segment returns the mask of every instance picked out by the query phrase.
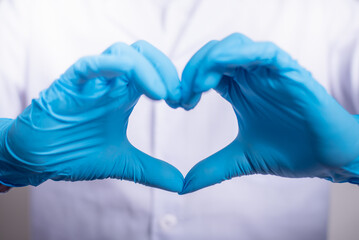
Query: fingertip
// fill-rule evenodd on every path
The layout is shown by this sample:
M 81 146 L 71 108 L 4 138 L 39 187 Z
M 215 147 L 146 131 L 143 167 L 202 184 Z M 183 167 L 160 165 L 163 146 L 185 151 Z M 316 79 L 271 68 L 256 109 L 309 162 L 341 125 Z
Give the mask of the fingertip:
M 179 108 L 180 107 L 180 103 L 176 102 L 173 102 L 169 100 L 166 100 L 167 105 L 172 108 L 175 109 Z
M 203 60 L 205 59 L 208 52 L 214 45 L 219 42 L 215 40 L 212 40 L 205 45 L 199 50 L 195 53 L 187 63 L 182 73 L 181 78 L 182 79 L 181 84 L 182 92 L 181 105 L 185 110 L 189 110 L 195 107 L 199 100 L 198 95 L 194 91 L 194 83 L 198 77 L 198 72 L 199 68 L 203 65 Z M 193 98 L 193 95 L 198 96 Z M 196 92 L 200 93 L 201 91 Z M 200 86 L 199 89 L 200 91 Z
M 181 99 L 180 82 L 177 71 L 171 60 L 162 52 L 158 49 L 146 41 L 140 40 L 130 45 L 137 51 L 143 56 L 144 56 L 156 71 L 158 75 L 159 79 L 163 84 L 163 88 L 159 89 L 160 95 L 159 93 L 161 99 L 168 100 L 173 103 L 177 102 Z M 166 94 L 163 93 L 165 90 Z
M 191 110 L 196 107 L 199 102 L 201 98 L 201 94 L 196 93 L 192 93 L 192 96 L 188 97 L 188 99 L 185 99 L 181 101 L 181 107 L 187 111 Z
M 165 162 L 162 163 L 167 166 L 161 169 L 158 169 L 157 174 L 153 169 L 153 174 L 149 174 L 149 178 L 148 179 L 149 181 L 147 185 L 171 192 L 177 192 L 177 193 L 182 191 L 184 182 L 184 178 L 181 172 L 177 169 L 171 165 Z
M 195 108 L 196 105 L 188 104 L 182 104 L 181 106 L 184 110 L 189 111 Z
M 184 182 L 184 178 L 182 174 L 179 170 L 174 167 L 170 165 L 170 166 L 172 169 L 163 174 L 164 178 L 164 180 L 160 187 L 161 188 L 165 190 L 178 193 L 182 191 Z
M 211 185 L 214 185 L 212 184 L 208 184 L 206 179 L 211 177 L 209 176 L 203 175 L 203 172 L 205 172 L 205 168 L 203 168 L 201 163 L 199 163 L 194 166 L 187 174 L 184 179 L 183 187 L 181 192 L 178 194 L 182 195 L 194 192 Z
M 130 145 L 130 149 L 131 154 L 129 158 L 133 161 L 133 168 L 137 171 L 131 171 L 130 167 L 128 173 L 125 178 L 132 181 L 135 179 L 135 176 L 139 176 L 136 181 L 147 186 L 153 187 L 173 192 L 178 192 L 182 191 L 184 180 L 182 173 L 174 166 L 166 162 L 159 159 L 153 157 L 143 152 L 136 148 L 132 145 Z M 137 174 L 132 174 L 134 172 Z
M 155 100 L 163 100 L 167 98 L 167 92 L 164 90 L 157 90 L 159 91 L 155 94 L 154 99 Z
M 178 85 L 174 88 L 170 90 L 170 98 L 172 101 L 176 101 L 178 102 L 180 101 L 182 97 L 182 93 L 180 83 L 178 83 Z M 179 79 L 178 82 L 180 82 Z
M 153 47 L 150 43 L 144 40 L 140 39 L 141 40 L 138 40 L 130 45 L 139 52 L 142 52 L 143 50 L 143 48 L 147 48 L 151 47 L 149 48 Z
M 184 182 L 183 186 L 182 191 L 179 192 L 179 195 L 184 195 L 190 193 L 191 193 L 197 190 L 197 189 L 194 188 L 189 185 L 189 181 L 190 182 L 187 177 L 188 176 L 188 174 L 184 180 Z
M 182 92 L 180 86 L 177 87 L 171 90 L 169 89 L 167 93 L 166 103 L 172 108 L 178 108 L 180 106 L 180 102 L 182 98 Z
M 207 186 L 208 186 L 207 181 L 207 180 L 211 178 L 211 176 L 207 174 L 207 172 L 206 168 L 208 167 L 205 160 L 202 160 L 192 167 L 185 177 L 182 191 L 180 192 L 181 194 L 182 195 L 194 192 Z
M 182 195 L 180 196 L 187 194 L 191 192 L 189 192 L 184 189 L 181 190 L 183 191 L 178 192 L 178 195 Z
M 172 91 L 172 92 L 168 90 L 167 92 L 167 96 L 165 100 L 168 106 L 174 109 L 178 109 L 176 108 L 180 107 L 181 97 L 182 99 L 181 89 L 179 87 L 175 89 L 177 90 Z

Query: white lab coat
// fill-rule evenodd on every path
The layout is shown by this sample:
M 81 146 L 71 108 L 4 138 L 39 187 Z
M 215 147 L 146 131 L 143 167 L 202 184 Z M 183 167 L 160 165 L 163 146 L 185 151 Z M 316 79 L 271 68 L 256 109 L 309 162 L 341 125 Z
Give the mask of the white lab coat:
M 359 67 L 359 52 L 358 41 L 354 38 L 358 25 L 358 3 L 353 0 L 176 0 L 169 1 L 163 0 L 65 0 L 61 1 L 49 0 L 1 0 L 0 6 L 0 117 L 15 117 L 36 96 L 81 56 L 98 54 L 114 42 L 120 41 L 130 44 L 139 39 L 144 39 L 156 46 L 171 58 L 180 73 L 188 60 L 203 44 L 212 39 L 220 39 L 233 32 L 241 32 L 256 40 L 273 41 L 287 51 L 305 67 L 311 71 L 316 79 L 338 98 L 352 113 L 359 110 Z M 293 239 L 325 239 L 327 229 L 329 182 L 318 179 L 291 179 L 258 175 L 233 179 L 195 193 L 183 196 L 125 181 L 107 180 L 74 183 L 48 181 L 31 191 L 32 239 L 153 239 Z M 165 160 L 176 166 L 185 174 L 196 162 L 217 151 L 232 141 L 237 131 L 236 120 L 231 106 L 213 91 L 204 95 L 197 108 L 189 112 L 171 109 L 163 102 L 154 102 L 142 97 L 130 118 L 128 134 L 131 142 L 140 149 L 154 156 Z

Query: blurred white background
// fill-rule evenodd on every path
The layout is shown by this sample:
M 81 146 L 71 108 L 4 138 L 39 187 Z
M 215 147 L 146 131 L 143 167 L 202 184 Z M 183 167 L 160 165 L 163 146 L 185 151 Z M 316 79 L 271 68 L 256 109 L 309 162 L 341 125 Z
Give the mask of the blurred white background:
M 348 184 L 332 184 L 331 200 L 328 223 L 328 240 L 359 240 L 359 186 Z M 0 240 L 26 240 L 30 239 L 29 235 L 30 228 L 29 205 L 29 197 L 30 187 L 14 189 L 7 193 L 0 195 Z

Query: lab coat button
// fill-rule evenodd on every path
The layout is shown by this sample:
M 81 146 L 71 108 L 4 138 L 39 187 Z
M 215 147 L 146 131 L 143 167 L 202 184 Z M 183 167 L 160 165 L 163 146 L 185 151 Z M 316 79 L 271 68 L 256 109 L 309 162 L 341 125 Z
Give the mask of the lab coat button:
M 174 227 L 175 225 L 176 227 L 178 220 L 177 222 L 177 217 L 175 215 L 171 214 L 166 214 L 161 218 L 160 223 L 162 229 L 167 230 Z

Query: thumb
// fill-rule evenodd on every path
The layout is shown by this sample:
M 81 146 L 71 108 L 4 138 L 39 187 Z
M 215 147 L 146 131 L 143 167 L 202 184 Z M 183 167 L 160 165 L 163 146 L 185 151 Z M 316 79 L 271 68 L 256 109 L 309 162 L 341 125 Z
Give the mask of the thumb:
M 244 175 L 249 175 L 254 173 L 251 166 L 242 150 L 239 142 L 235 140 L 235 141 L 230 144 L 226 147 L 218 152 L 196 164 L 189 172 L 186 176 L 183 189 L 179 194 L 185 194 L 193 192 L 198 190 L 221 182 L 236 177 Z
M 121 163 L 114 172 L 112 178 L 123 179 L 139 183 L 144 185 L 174 192 L 180 192 L 183 187 L 183 183 L 184 179 L 183 176 L 179 170 L 170 164 L 164 161 L 157 159 L 146 154 L 131 145 L 130 148 L 129 155 L 121 159 Z

